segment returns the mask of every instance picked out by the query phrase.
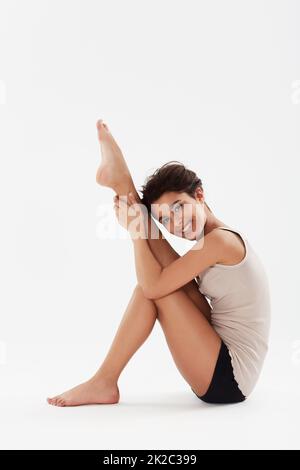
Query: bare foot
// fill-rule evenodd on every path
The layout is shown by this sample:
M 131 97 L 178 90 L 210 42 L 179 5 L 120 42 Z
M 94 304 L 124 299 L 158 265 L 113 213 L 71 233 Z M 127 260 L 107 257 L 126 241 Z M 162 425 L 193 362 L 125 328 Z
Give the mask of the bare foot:
M 125 160 L 121 151 L 110 131 L 107 125 L 101 119 L 97 121 L 98 137 L 100 143 L 102 159 L 101 163 L 97 171 L 96 180 L 98 184 L 117 190 L 120 185 L 124 185 L 124 181 L 131 181 L 131 176 Z
M 60 395 L 55 396 L 51 398 L 47 398 L 48 403 L 55 406 L 75 406 L 93 404 L 114 404 L 119 402 L 120 395 L 117 384 L 112 384 L 98 378 L 99 379 L 91 379 L 67 391 Z

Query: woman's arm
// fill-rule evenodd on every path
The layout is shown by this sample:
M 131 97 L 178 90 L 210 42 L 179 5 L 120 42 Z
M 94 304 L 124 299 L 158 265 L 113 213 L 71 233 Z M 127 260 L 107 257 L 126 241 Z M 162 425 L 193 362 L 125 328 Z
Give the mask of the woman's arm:
M 221 259 L 222 253 L 226 249 L 224 240 L 219 230 L 211 232 L 202 239 L 195 243 L 192 249 L 163 269 L 154 256 L 150 248 L 146 235 L 146 231 L 142 232 L 142 238 L 136 238 L 131 234 L 134 248 L 135 264 L 137 279 L 146 297 L 150 299 L 156 299 L 167 295 L 183 286 L 193 279 L 200 273 L 207 268 L 215 264 Z
M 144 294 L 147 298 L 152 298 L 152 287 L 156 285 L 163 271 L 162 267 L 153 254 L 149 245 L 146 233 L 146 224 L 141 225 L 141 238 L 135 238 L 133 234 L 129 231 L 133 244 L 134 250 L 135 266 L 138 283 L 142 287 Z
M 115 202 L 114 207 L 116 210 L 118 219 L 122 226 L 128 230 L 133 242 L 136 272 L 139 285 L 141 286 L 146 297 L 150 299 L 156 299 L 167 295 L 185 285 L 196 277 L 202 271 L 218 262 L 222 257 L 222 253 L 227 250 L 226 243 L 220 230 L 213 230 L 207 235 L 203 237 L 184 255 L 177 259 L 166 267 L 163 268 L 152 253 L 148 240 L 146 217 L 147 212 L 143 211 L 144 206 L 140 204 L 136 204 L 135 198 L 129 192 L 129 201 L 125 198 L 114 197 Z

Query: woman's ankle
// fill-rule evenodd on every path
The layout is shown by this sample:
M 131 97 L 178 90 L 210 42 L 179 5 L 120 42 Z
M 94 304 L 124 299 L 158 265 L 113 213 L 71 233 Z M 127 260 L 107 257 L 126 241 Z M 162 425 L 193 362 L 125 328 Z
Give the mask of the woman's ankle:
M 113 190 L 115 191 L 117 195 L 121 196 L 125 196 L 129 194 L 129 192 L 131 192 L 135 195 L 137 195 L 137 191 L 136 190 L 132 179 L 130 175 L 131 174 L 126 174 L 121 177 L 120 178 L 119 182 L 114 184 Z
M 97 383 L 106 383 L 107 385 L 116 386 L 118 381 L 119 376 L 111 373 L 112 372 L 109 372 L 107 373 L 100 370 L 90 379 L 90 380 Z

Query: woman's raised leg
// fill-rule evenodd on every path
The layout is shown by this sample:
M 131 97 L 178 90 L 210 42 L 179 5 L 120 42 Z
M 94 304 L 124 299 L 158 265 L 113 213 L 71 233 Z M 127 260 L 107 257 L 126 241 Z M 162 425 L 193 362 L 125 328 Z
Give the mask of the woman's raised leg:
M 96 178 L 98 184 L 109 187 L 115 191 L 117 195 L 127 195 L 131 191 L 135 196 L 137 200 L 141 200 L 137 192 L 131 175 L 121 150 L 112 135 L 107 125 L 101 119 L 97 123 L 98 137 L 101 149 L 101 163 L 97 171 Z M 154 255 L 162 266 L 166 266 L 178 258 L 178 254 L 167 241 L 150 215 L 148 217 L 148 233 L 149 244 Z M 200 292 L 195 279 L 184 286 L 184 290 L 210 322 L 211 308 L 205 297 Z

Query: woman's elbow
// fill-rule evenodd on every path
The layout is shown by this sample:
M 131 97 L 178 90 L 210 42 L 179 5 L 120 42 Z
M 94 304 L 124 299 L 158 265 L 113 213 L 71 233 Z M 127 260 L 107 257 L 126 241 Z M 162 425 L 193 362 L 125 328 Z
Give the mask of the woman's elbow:
M 149 287 L 142 287 L 143 293 L 145 297 L 146 298 L 150 300 L 154 300 L 156 297 L 156 293 L 153 288 Z
M 152 300 L 157 300 L 163 297 L 168 294 L 164 294 L 161 290 L 155 289 L 152 287 L 147 287 L 143 288 L 144 295 L 147 299 Z

